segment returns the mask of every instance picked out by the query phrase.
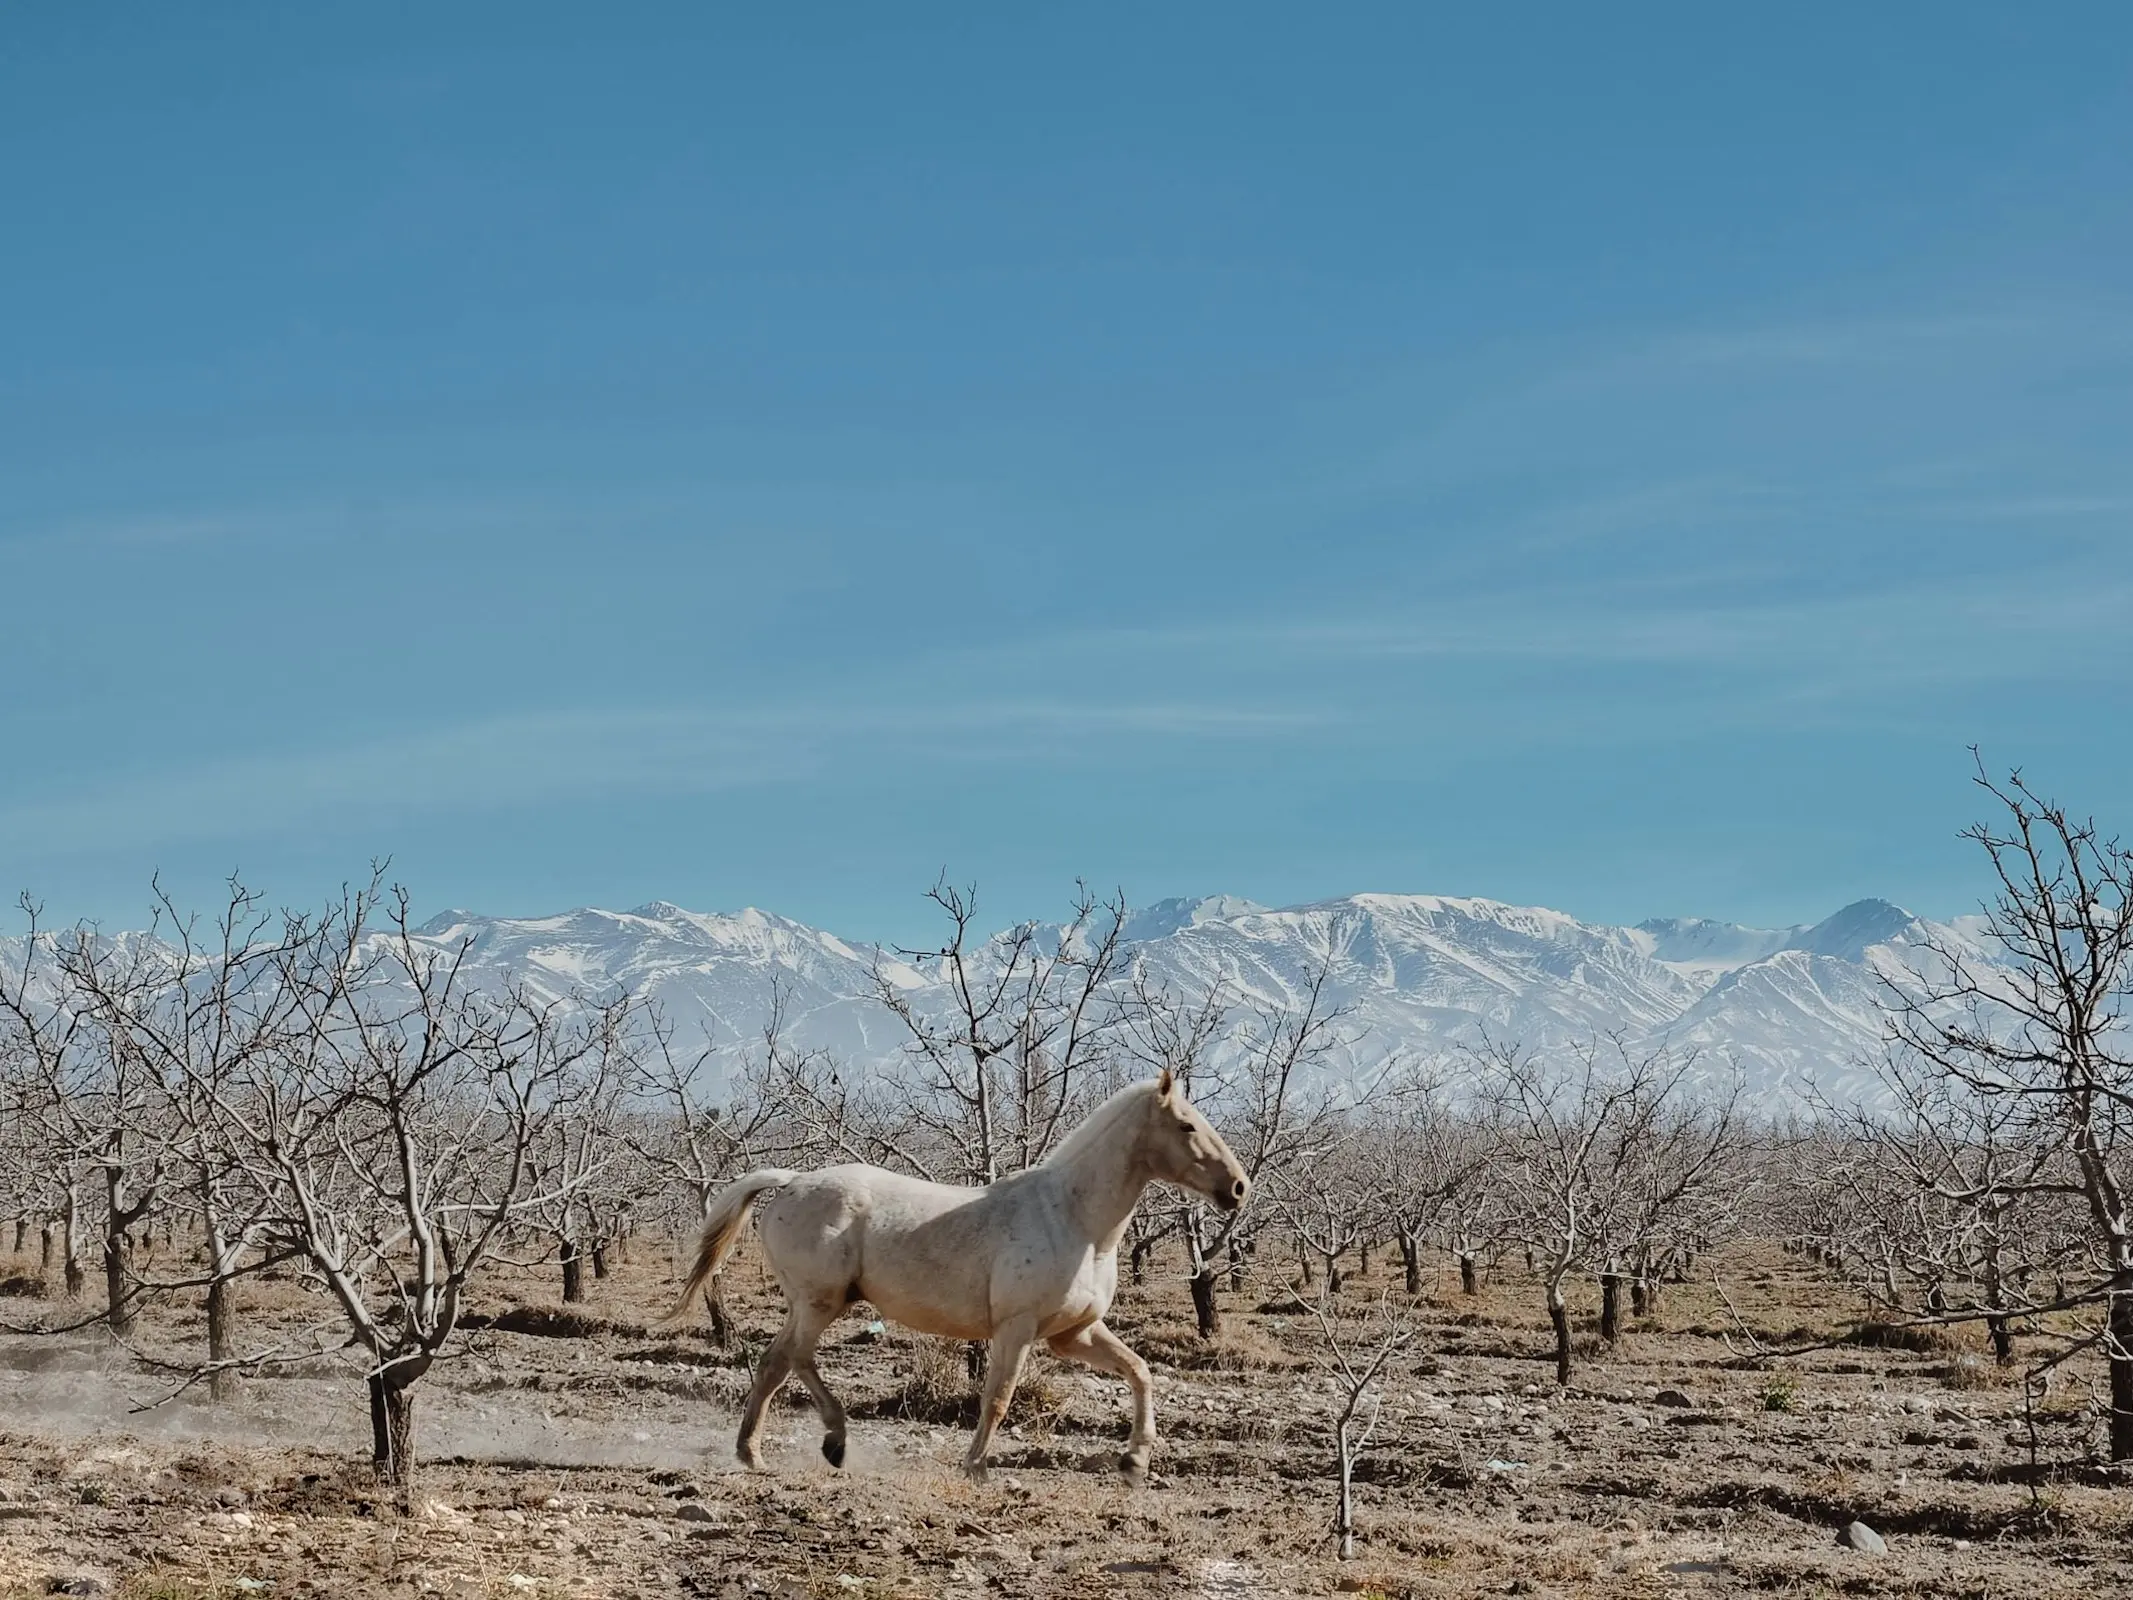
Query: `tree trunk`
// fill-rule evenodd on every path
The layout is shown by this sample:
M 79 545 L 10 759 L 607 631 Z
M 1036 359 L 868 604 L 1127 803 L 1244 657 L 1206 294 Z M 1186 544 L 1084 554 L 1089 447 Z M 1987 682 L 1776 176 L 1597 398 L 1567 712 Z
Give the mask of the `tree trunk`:
M 232 1331 L 233 1292 L 230 1280 L 220 1274 L 219 1259 L 216 1264 L 216 1275 L 209 1284 L 206 1299 L 208 1353 L 211 1364 L 234 1359 Z M 237 1371 L 218 1368 L 209 1377 L 210 1396 L 217 1402 L 236 1400 L 242 1389 Z
M 1132 1245 L 1129 1258 L 1130 1281 L 1137 1286 L 1143 1284 L 1145 1279 L 1145 1265 L 1150 1243 L 1145 1239 L 1136 1239 Z
M 77 1229 L 79 1205 L 78 1197 L 70 1183 L 62 1219 L 65 1287 L 68 1300 L 79 1300 L 85 1287 L 86 1275 L 79 1258 L 79 1242 Z
M 722 1350 L 731 1346 L 732 1328 L 729 1316 L 723 1304 L 722 1286 L 715 1277 L 705 1297 L 710 1319 L 713 1341 Z
M 107 1233 L 103 1245 L 103 1261 L 107 1300 L 106 1322 L 113 1339 L 124 1339 L 132 1334 L 135 1320 L 126 1285 L 126 1268 L 123 1233 Z
M 2115 1461 L 2133 1460 L 2133 1293 L 2121 1288 L 2110 1295 L 2108 1314 L 2109 1348 L 2109 1373 L 2112 1408 L 2110 1432 L 2111 1457 Z
M 1419 1241 L 1403 1234 L 1399 1241 L 1403 1264 L 1405 1293 L 1411 1298 L 1419 1297 L 1422 1291 Z
M 1569 1387 L 1572 1374 L 1572 1340 L 1571 1325 L 1565 1298 L 1560 1283 L 1550 1285 L 1548 1292 L 1548 1308 L 1555 1337 L 1557 1382 L 1559 1387 Z
M 1470 1252 L 1461 1252 L 1458 1258 L 1461 1282 L 1461 1293 L 1470 1296 L 1478 1295 L 1478 1274 L 1476 1257 Z
M 41 1271 L 48 1271 L 52 1266 L 55 1253 L 56 1223 L 48 1218 L 42 1229 L 40 1267 Z
M 1202 1339 L 1214 1339 L 1221 1334 L 1221 1320 L 1215 1297 L 1216 1275 L 1211 1265 L 1203 1262 L 1188 1281 L 1199 1334 Z
M 1348 1433 L 1349 1421 L 1344 1417 L 1338 1422 L 1336 1431 L 1337 1441 L 1339 1486 L 1335 1530 L 1338 1536 L 1338 1559 L 1345 1561 L 1353 1559 L 1355 1551 L 1352 1506 L 1352 1482 L 1353 1452 Z
M 1641 1319 L 1650 1315 L 1651 1297 L 1651 1287 L 1649 1281 L 1642 1277 L 1636 1277 L 1631 1280 L 1631 1294 L 1632 1312 L 1634 1316 Z
M 373 1467 L 376 1481 L 381 1485 L 404 1489 L 410 1484 L 415 1463 L 413 1395 L 410 1385 L 391 1385 L 384 1374 L 373 1374 L 369 1380 L 371 1418 L 373 1429 Z
M 1231 1291 L 1233 1295 L 1242 1296 L 1246 1288 L 1244 1256 L 1242 1248 L 1238 1240 L 1232 1238 L 1228 1246 L 1228 1267 Z
M 25 1215 L 15 1218 L 14 1247 L 13 1253 L 19 1257 L 25 1253 L 29 1218 Z
M 1370 1246 L 1367 1241 L 1359 1244 L 1359 1262 L 1356 1275 L 1363 1278 L 1368 1278 L 1370 1271 Z
M 560 1253 L 562 1281 L 562 1298 L 565 1304 L 582 1303 L 584 1296 L 581 1249 L 573 1238 L 565 1237 L 562 1242 Z
M 598 1280 L 605 1280 L 609 1275 L 609 1264 L 607 1248 L 604 1241 L 594 1243 L 591 1248 L 590 1255 L 594 1278 Z
M 1620 1330 L 1620 1292 L 1622 1279 L 1619 1273 L 1608 1271 L 1601 1274 L 1602 1305 L 1599 1331 L 1601 1340 L 1610 1345 L 1618 1341 Z
M 1339 1257 L 1332 1255 L 1324 1257 L 1328 1294 L 1337 1293 L 1341 1290 L 1343 1279 L 1337 1264 Z
M 1987 1317 L 1988 1330 L 1997 1364 L 2003 1366 L 2011 1364 L 2013 1357 L 2013 1345 L 2010 1319 L 2005 1316 Z

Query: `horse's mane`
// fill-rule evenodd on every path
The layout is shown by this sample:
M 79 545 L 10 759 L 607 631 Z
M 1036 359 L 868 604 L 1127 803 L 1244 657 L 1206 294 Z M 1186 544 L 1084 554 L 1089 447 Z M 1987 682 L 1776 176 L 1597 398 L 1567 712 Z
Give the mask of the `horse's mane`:
M 1040 1164 L 1048 1166 L 1061 1164 L 1076 1157 L 1101 1140 L 1111 1136 L 1114 1124 L 1156 1090 L 1154 1081 L 1139 1081 L 1120 1089 L 1103 1101 L 1075 1128 L 1061 1140 Z

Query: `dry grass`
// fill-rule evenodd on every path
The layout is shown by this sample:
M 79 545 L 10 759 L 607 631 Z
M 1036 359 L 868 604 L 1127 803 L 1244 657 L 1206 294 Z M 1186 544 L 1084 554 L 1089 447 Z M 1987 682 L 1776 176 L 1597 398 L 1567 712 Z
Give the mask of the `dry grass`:
M 1946 1325 L 1916 1324 L 1877 1315 L 1858 1324 L 1843 1336 L 1846 1343 L 1869 1349 L 1904 1351 L 1919 1354 L 1937 1354 L 1957 1349 L 1961 1343 L 1960 1336 Z

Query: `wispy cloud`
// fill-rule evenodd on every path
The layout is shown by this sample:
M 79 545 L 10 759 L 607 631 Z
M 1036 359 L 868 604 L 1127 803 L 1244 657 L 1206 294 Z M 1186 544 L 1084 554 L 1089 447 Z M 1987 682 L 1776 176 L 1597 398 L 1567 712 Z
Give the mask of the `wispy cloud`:
M 302 828 L 329 828 L 411 815 L 480 812 L 648 792 L 710 792 L 816 778 L 903 755 L 952 764 L 1015 761 L 1041 766 L 1123 739 L 1247 740 L 1298 733 L 1325 720 L 1311 711 L 1167 700 L 1086 701 L 1032 699 L 964 702 L 853 703 L 768 706 L 742 713 L 642 709 L 537 711 L 455 722 L 328 747 L 257 751 L 182 767 L 117 776 L 64 793 L 0 804 L 0 848 L 23 853 L 123 847 L 181 839 L 250 837 Z

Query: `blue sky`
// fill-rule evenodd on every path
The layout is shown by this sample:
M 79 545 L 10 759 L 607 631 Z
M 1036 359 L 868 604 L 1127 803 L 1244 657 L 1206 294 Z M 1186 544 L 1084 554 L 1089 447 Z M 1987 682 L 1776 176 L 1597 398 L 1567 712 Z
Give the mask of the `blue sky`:
M 230 870 L 304 901 L 389 854 L 421 904 L 526 914 L 581 903 L 760 904 L 865 937 L 916 935 L 935 870 L 975 879 L 998 917 L 1056 911 L 1077 874 L 1146 899 L 1220 890 L 1278 903 L 1369 889 L 1488 894 L 1616 921 L 1680 912 L 1789 923 L 1871 892 L 1944 913 L 1976 900 L 1966 745 L 2133 829 L 2133 539 L 2133 9 L 1942 6 L 1096 9 L 607 7 L 49 9 L 0 22 L 0 882 L 34 890 L 54 916 L 138 923 L 152 872 L 199 900 Z

